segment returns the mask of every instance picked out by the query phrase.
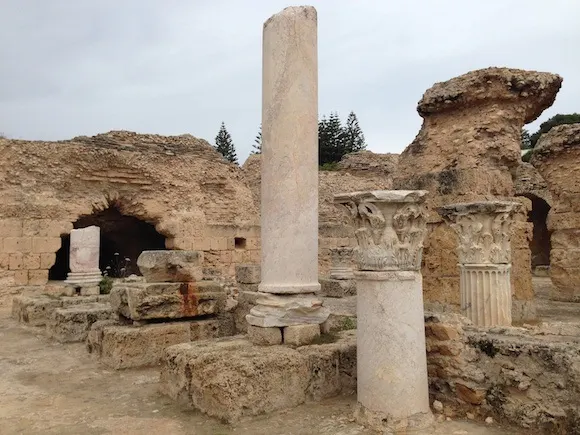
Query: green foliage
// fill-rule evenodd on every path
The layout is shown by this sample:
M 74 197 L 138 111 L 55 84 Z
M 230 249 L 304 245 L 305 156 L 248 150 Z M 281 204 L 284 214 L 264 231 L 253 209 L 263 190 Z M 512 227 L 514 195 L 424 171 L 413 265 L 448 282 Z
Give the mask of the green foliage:
M 238 164 L 235 148 L 231 137 L 225 126 L 225 122 L 222 122 L 219 132 L 215 139 L 215 146 L 216 150 L 222 154 L 229 162 Z
M 258 135 L 257 133 L 254 143 L 255 142 L 252 146 L 254 148 L 251 152 L 251 154 L 261 154 L 262 140 L 262 130 L 261 123 L 259 129 Z
M 565 124 L 580 123 L 580 113 L 574 113 L 572 114 L 558 114 L 549 119 L 541 124 L 537 132 L 536 132 L 530 136 L 530 140 L 531 148 L 535 147 L 536 144 L 542 134 L 546 133 L 556 126 Z
M 331 332 L 327 333 L 321 334 L 315 338 L 312 342 L 312 344 L 316 344 L 318 345 L 332 343 L 336 342 L 339 338 L 339 337 L 336 333 Z
M 326 171 L 336 171 L 339 169 L 338 164 L 338 162 L 330 162 L 326 163 L 322 164 L 324 165 L 319 166 L 319 170 Z
M 522 161 L 527 162 L 529 162 L 531 159 L 533 153 L 533 149 L 530 149 L 529 151 L 522 155 Z
M 100 294 L 109 294 L 112 288 L 113 284 L 113 279 L 105 274 L 99 283 Z
M 329 117 L 323 116 L 318 125 L 319 155 L 319 164 L 322 168 L 326 164 L 339 162 L 344 155 L 354 152 L 364 150 L 366 147 L 365 139 L 356 117 L 355 113 L 351 111 L 347 118 L 346 125 L 342 126 L 338 113 L 334 112 L 330 113 Z
M 350 317 L 346 317 L 342 319 L 341 324 L 341 330 L 349 330 L 356 329 L 357 325 L 355 320 L 352 320 L 354 319 Z
M 523 127 L 521 134 L 521 149 L 523 150 L 532 148 L 531 141 L 531 136 L 528 130 L 524 128 Z

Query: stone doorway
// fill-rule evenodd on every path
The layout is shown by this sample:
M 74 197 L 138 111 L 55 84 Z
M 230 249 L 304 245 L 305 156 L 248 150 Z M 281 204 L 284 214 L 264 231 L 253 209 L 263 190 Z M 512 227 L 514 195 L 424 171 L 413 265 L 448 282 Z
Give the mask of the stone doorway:
M 83 228 L 93 225 L 100 227 L 101 231 L 101 240 L 99 266 L 102 272 L 113 278 L 125 277 L 131 274 L 141 275 L 137 266 L 137 259 L 143 250 L 165 250 L 165 237 L 157 232 L 152 224 L 131 216 L 123 215 L 115 205 L 89 215 L 81 216 L 74 224 L 74 228 Z M 64 280 L 69 270 L 70 235 L 62 235 L 62 243 L 61 248 L 56 254 L 56 262 L 49 272 L 49 280 Z
M 547 221 L 548 213 L 551 207 L 545 200 L 535 195 L 531 194 L 525 196 L 532 201 L 532 208 L 528 215 L 528 221 L 533 223 L 533 236 L 530 244 L 532 268 L 540 266 L 550 266 L 551 234 L 547 227 Z

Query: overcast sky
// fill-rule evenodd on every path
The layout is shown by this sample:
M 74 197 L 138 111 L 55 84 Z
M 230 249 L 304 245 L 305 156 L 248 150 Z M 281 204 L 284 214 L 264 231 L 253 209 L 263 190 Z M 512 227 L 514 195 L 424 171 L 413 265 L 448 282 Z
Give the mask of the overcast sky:
M 241 162 L 247 157 L 261 121 L 261 48 L 262 24 L 269 16 L 294 3 L 271 0 L 0 0 L 0 131 L 11 138 L 55 140 L 119 130 L 170 135 L 189 133 L 213 142 L 223 120 L 231 133 Z M 371 151 L 400 152 L 414 139 L 422 122 L 415 108 L 424 91 L 433 84 L 475 69 L 502 66 L 559 73 L 565 80 L 555 103 L 529 128 L 534 132 L 540 122 L 557 113 L 580 112 L 580 0 L 402 0 L 398 1 L 364 0 L 311 0 L 318 11 L 319 41 L 319 115 L 337 111 L 343 120 L 352 109 L 357 115 Z

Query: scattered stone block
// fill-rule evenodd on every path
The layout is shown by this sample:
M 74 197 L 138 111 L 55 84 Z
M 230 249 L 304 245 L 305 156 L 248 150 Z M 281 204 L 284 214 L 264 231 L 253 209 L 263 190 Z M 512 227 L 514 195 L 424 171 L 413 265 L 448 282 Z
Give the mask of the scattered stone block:
M 283 342 L 288 345 L 295 346 L 301 346 L 311 344 L 316 338 L 320 336 L 320 325 L 300 325 L 290 326 L 283 328 Z
M 187 318 L 220 313 L 225 309 L 226 294 L 224 287 L 213 281 L 201 281 L 199 282 L 171 283 L 137 283 L 127 282 L 115 283 L 111 293 L 111 303 L 114 310 L 123 316 L 134 320 L 167 319 Z
M 257 287 L 255 291 L 240 291 L 238 295 L 238 304 L 234 310 L 234 319 L 236 331 L 239 333 L 246 333 L 248 329 L 248 323 L 246 319 L 246 315 L 250 314 L 250 310 L 256 305 L 256 300 L 264 294 L 257 292 Z
M 263 346 L 280 345 L 283 341 L 282 332 L 281 328 L 277 327 L 259 327 L 251 325 L 248 325 L 248 339 L 254 344 L 259 346 Z
M 202 268 L 203 260 L 203 252 L 197 251 L 173 250 L 162 250 L 158 251 L 143 251 L 137 260 L 137 264 L 146 281 L 151 283 L 170 282 L 186 282 L 201 281 L 203 278 L 203 272 Z
M 328 297 L 340 298 L 348 296 L 356 295 L 356 283 L 354 280 L 332 279 L 320 278 L 319 281 L 321 285 L 321 295 Z
M 98 295 L 100 294 L 100 290 L 99 286 L 84 286 L 80 288 L 80 295 L 83 296 L 87 296 Z
M 335 342 L 326 344 L 306 346 L 295 349 L 284 346 L 261 347 L 253 345 L 247 340 L 238 337 L 181 344 L 164 349 L 161 364 L 160 389 L 162 393 L 181 403 L 232 424 L 244 416 L 254 416 L 278 410 L 292 408 L 310 400 L 320 400 L 344 393 L 352 393 L 356 388 L 356 339 L 353 332 L 339 334 Z
M 260 265 L 246 264 L 242 264 L 240 265 L 236 265 L 235 271 L 236 281 L 243 284 L 259 284 L 261 279 L 261 269 Z
M 109 304 L 94 303 L 88 304 L 80 304 L 65 308 L 56 308 L 47 323 L 47 332 L 49 336 L 62 343 L 84 341 L 87 337 L 89 331 L 93 323 L 100 320 L 107 320 L 111 318 L 113 312 Z

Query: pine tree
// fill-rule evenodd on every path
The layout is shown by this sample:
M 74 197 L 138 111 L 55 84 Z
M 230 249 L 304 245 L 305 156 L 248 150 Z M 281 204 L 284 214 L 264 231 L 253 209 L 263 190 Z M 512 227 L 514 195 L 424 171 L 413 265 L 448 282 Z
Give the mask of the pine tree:
M 528 130 L 524 128 L 523 127 L 521 134 L 521 148 L 522 150 L 531 149 L 532 147 L 531 140 L 531 136 Z
M 364 150 L 366 146 L 364 135 L 359 125 L 357 117 L 353 111 L 351 111 L 347 118 L 346 125 L 344 129 L 345 154 L 358 151 Z
M 229 133 L 226 129 L 224 121 L 222 123 L 219 132 L 215 139 L 215 146 L 216 150 L 222 154 L 229 162 L 238 164 L 235 148 L 231 137 Z
M 261 123 L 259 129 L 258 135 L 257 133 L 254 143 L 255 142 L 252 146 L 255 149 L 250 153 L 253 154 L 261 154 L 262 146 L 262 130 Z

